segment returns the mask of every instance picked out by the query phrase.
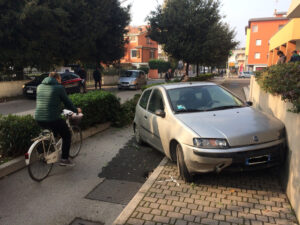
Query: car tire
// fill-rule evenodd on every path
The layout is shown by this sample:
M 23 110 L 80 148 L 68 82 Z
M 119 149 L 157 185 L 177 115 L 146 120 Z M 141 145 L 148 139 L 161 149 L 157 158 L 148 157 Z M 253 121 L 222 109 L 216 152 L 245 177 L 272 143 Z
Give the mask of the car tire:
M 184 159 L 184 157 L 181 145 L 179 144 L 177 144 L 176 149 L 177 163 L 177 167 L 179 175 L 185 182 L 189 182 L 188 183 L 193 181 L 193 177 L 192 176 L 189 172 L 186 166 Z
M 135 139 L 138 144 L 141 145 L 143 144 L 143 141 L 140 135 L 140 129 L 138 125 L 135 125 L 134 131 L 135 135 Z

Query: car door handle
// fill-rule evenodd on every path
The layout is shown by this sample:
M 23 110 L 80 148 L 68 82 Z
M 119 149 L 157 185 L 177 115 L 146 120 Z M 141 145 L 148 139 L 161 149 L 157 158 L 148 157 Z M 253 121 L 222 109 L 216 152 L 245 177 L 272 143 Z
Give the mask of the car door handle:
M 148 118 L 145 114 L 144 118 L 147 119 Z

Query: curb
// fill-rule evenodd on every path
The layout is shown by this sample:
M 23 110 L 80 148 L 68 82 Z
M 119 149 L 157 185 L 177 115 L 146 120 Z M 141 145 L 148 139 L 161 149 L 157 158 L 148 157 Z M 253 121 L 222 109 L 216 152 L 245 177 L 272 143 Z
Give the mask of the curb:
M 20 157 L 14 159 L 1 165 L 0 166 L 0 178 L 1 178 L 19 170 L 25 167 L 26 167 L 24 156 L 20 156 Z M 110 122 L 105 123 L 101 124 L 94 126 L 96 127 L 89 128 L 89 129 L 82 132 L 83 139 L 85 139 L 96 134 L 101 132 L 109 128 L 110 126 Z
M 147 192 L 151 187 L 161 172 L 168 161 L 168 158 L 164 157 L 163 159 L 151 175 L 139 190 L 133 198 L 127 205 L 123 210 L 121 213 L 113 223 L 113 225 L 124 225 L 138 205 L 139 203 L 144 197 Z

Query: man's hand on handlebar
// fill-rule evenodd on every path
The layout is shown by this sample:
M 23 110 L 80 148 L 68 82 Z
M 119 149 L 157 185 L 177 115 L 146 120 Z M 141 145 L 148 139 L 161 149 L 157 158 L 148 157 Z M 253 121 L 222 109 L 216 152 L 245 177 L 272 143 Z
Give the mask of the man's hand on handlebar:
M 78 114 L 81 113 L 82 113 L 82 112 L 81 108 L 77 108 Z

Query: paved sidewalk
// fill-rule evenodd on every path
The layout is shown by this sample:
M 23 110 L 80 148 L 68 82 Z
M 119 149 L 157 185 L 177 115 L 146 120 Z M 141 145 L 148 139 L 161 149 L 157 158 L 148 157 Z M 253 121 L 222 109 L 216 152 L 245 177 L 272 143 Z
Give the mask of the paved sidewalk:
M 175 164 L 165 160 L 165 165 L 161 165 L 159 170 L 154 171 L 154 175 L 149 178 L 152 182 L 146 182 L 137 195 L 142 196 L 133 199 L 114 223 L 123 221 L 121 224 L 132 225 L 160 225 L 165 224 L 188 225 L 200 224 L 217 225 L 232 225 L 237 224 L 254 225 L 283 224 L 281 225 L 298 224 L 295 216 L 286 196 L 280 186 L 278 178 L 278 170 L 274 169 L 252 172 L 211 174 L 207 174 L 196 177 L 195 183 L 186 184 L 178 177 L 177 168 Z

